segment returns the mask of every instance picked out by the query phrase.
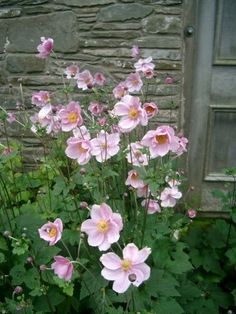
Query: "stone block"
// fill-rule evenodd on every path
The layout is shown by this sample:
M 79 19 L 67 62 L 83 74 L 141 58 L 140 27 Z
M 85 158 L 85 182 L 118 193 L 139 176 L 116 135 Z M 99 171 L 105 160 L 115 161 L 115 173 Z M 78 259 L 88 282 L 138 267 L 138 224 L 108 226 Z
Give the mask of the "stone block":
M 14 73 L 27 73 L 40 72 L 44 71 L 45 65 L 45 60 L 35 57 L 37 56 L 27 55 L 22 55 L 8 54 L 6 58 L 6 68 L 9 72 Z
M 180 48 L 181 46 L 181 38 L 178 36 L 160 35 L 157 35 L 153 36 L 144 36 L 136 39 L 135 42 L 140 48 Z
M 78 45 L 78 40 L 76 15 L 72 12 L 64 11 L 66 12 L 59 12 L 50 14 L 17 18 L 5 21 L 0 19 L 0 30 L 1 28 L 0 42 L 5 41 L 7 37 L 10 43 L 7 48 L 7 52 L 25 52 L 38 53 L 36 48 L 40 41 L 41 36 L 54 38 L 55 46 L 54 50 L 60 52 L 73 52 L 77 51 Z
M 7 8 L 5 9 L 1 9 L 0 12 L 0 18 L 8 18 L 17 17 L 21 15 L 21 9 L 17 8 Z
M 116 2 L 116 0 L 81 0 L 53 0 L 53 3 L 58 4 L 62 4 L 73 7 L 84 7 L 88 6 L 88 7 L 92 6 L 103 5 L 111 4 Z
M 141 27 L 140 23 L 101 23 L 97 22 L 93 27 L 93 29 L 98 30 L 108 30 L 106 31 L 113 30 L 119 30 L 117 31 L 124 30 L 137 30 L 141 29 Z
M 170 49 L 172 50 L 164 49 L 142 49 L 142 53 L 143 57 L 147 58 L 147 57 L 151 56 L 154 58 L 152 59 L 160 60 L 160 59 L 164 60 L 168 60 L 177 61 L 181 60 L 181 53 L 179 49 Z
M 123 21 L 134 19 L 141 19 L 149 15 L 153 11 L 153 7 L 152 6 L 144 5 L 137 3 L 128 3 L 126 4 L 117 4 L 111 5 L 107 7 L 102 8 L 98 14 L 98 21 L 108 22 Z
M 181 18 L 177 16 L 164 15 L 160 14 L 158 15 L 150 16 L 150 17 L 143 19 L 142 23 L 143 27 L 143 30 L 148 33 L 163 33 L 180 34 L 181 30 Z

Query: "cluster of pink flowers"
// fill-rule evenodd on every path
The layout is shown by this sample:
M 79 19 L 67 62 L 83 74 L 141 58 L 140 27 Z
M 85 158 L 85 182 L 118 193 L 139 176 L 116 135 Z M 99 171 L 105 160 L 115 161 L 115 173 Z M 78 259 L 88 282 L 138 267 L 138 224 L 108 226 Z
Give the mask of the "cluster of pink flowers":
M 114 107 L 109 110 L 108 105 L 104 99 L 97 97 L 95 101 L 90 101 L 86 109 L 79 101 L 68 100 L 66 105 L 55 104 L 52 96 L 46 91 L 40 91 L 32 95 L 31 103 L 40 110 L 31 118 L 33 131 L 37 132 L 40 127 L 45 129 L 47 133 L 65 132 L 67 136 L 65 153 L 68 158 L 76 160 L 79 165 L 85 165 L 93 158 L 100 163 L 104 163 L 120 152 L 125 154 L 129 168 L 125 184 L 130 193 L 136 193 L 140 203 L 140 209 L 149 214 L 158 214 L 166 207 L 173 208 L 182 195 L 179 189 L 180 182 L 178 174 L 171 172 L 170 177 L 166 177 L 164 184 L 154 190 L 145 176 L 146 168 L 157 158 L 162 158 L 168 154 L 173 159 L 185 153 L 188 140 L 181 134 L 176 134 L 174 127 L 167 125 L 159 125 L 156 129 L 143 132 L 140 140 L 126 142 L 125 147 L 121 143 L 128 133 L 141 126 L 148 126 L 149 120 L 156 116 L 159 111 L 158 106 L 152 101 L 142 100 L 141 91 L 146 79 L 152 79 L 155 75 L 154 70 L 155 66 L 150 57 L 144 59 L 140 58 L 140 49 L 136 46 L 132 47 L 132 56 L 135 60 L 133 73 L 129 74 L 126 79 L 118 84 L 113 90 L 113 94 L 116 100 Z M 129 243 L 123 249 L 121 258 L 113 252 L 105 253 L 100 257 L 100 261 L 104 267 L 101 273 L 104 278 L 113 282 L 113 290 L 119 293 L 125 292 L 132 284 L 137 287 L 150 277 L 150 268 L 145 262 L 151 252 L 151 248 L 145 247 L 140 250 L 134 243 Z M 87 241 L 90 246 L 96 247 L 101 251 L 106 251 L 111 248 L 113 244 L 118 242 L 123 228 L 123 221 L 120 214 L 113 211 L 107 203 L 95 204 L 90 208 L 86 202 L 81 208 L 88 208 L 90 217 L 81 223 L 81 231 L 87 235 Z M 80 66 L 73 64 L 66 68 L 64 73 L 67 79 L 72 80 L 76 86 L 84 91 L 93 89 L 89 93 L 96 92 L 95 86 L 99 87 L 105 85 L 106 79 L 102 73 L 98 72 L 93 75 L 87 70 L 80 71 Z M 41 238 L 48 242 L 51 247 L 61 240 L 63 229 L 62 221 L 58 218 L 53 222 L 49 222 L 43 225 L 38 231 Z M 58 277 L 67 281 L 71 280 L 74 269 L 73 265 L 77 261 L 72 261 L 62 256 L 55 256 L 51 268 Z M 46 58 L 51 54 L 53 47 L 53 40 L 42 38 L 42 42 L 38 47 L 39 57 Z M 165 79 L 165 84 L 173 84 L 170 77 Z M 188 217 L 194 217 L 195 213 L 189 210 Z M 91 123 L 91 127 L 85 127 L 86 123 Z

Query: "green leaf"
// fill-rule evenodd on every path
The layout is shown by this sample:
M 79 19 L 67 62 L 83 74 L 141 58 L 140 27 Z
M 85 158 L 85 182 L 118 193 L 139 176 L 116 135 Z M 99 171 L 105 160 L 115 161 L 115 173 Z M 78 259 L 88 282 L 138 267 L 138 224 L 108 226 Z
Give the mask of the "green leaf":
M 27 271 L 24 276 L 24 281 L 27 287 L 31 289 L 35 289 L 36 287 L 40 286 L 40 277 L 38 271 L 34 268 L 28 270 Z
M 0 263 L 3 263 L 5 260 L 5 255 L 4 254 L 0 252 Z
M 24 280 L 24 276 L 26 271 L 23 265 L 17 265 L 15 266 L 11 269 L 10 274 L 12 278 L 12 284 L 14 285 L 18 285 L 22 284 Z
M 42 264 L 46 264 L 50 262 L 53 258 L 55 256 L 60 252 L 60 248 L 59 248 L 55 246 L 50 246 L 44 247 L 41 245 L 40 245 L 35 255 L 35 259 L 39 265 Z
M 66 281 L 55 276 L 53 276 L 54 283 L 55 282 L 58 286 L 58 287 L 62 288 L 63 292 L 67 295 L 69 296 L 73 296 L 74 288 L 74 284 L 71 282 Z
M 155 313 L 166 314 L 181 314 L 185 313 L 185 312 L 178 302 L 172 298 L 173 299 L 161 298 L 156 301 L 153 309 L 157 312 Z
M 108 285 L 108 281 L 107 281 L 101 276 L 100 272 L 101 271 L 96 269 L 95 271 L 91 270 L 90 271 L 86 271 L 83 275 L 82 280 L 80 295 L 80 300 L 82 300 L 88 296 L 93 294 L 94 293 L 95 293 L 102 288 L 106 287 Z
M 7 251 L 8 249 L 7 243 L 5 239 L 2 237 L 0 237 L 0 249 L 4 251 Z
M 77 244 L 78 245 L 80 241 L 80 239 L 79 235 L 80 235 L 79 231 L 76 230 L 64 229 L 63 234 L 63 238 L 64 240 L 69 242 L 72 246 Z
M 172 259 L 167 262 L 167 266 L 168 270 L 176 274 L 181 274 L 186 272 L 192 269 L 193 268 L 191 263 L 190 263 L 188 254 L 187 254 L 182 250 L 184 250 L 184 246 L 182 243 L 178 242 L 176 246 L 176 251 L 171 254 L 172 258 Z

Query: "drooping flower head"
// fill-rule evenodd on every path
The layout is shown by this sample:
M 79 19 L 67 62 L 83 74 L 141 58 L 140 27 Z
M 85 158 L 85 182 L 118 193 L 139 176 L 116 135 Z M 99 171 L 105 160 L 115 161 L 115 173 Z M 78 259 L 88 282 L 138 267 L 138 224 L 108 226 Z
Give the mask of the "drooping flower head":
M 103 130 L 101 130 L 97 136 L 97 137 L 91 140 L 92 150 L 91 149 L 91 154 L 95 157 L 98 162 L 103 162 L 109 159 L 118 153 L 120 148 L 119 146 L 120 136 L 118 133 L 109 134 Z
M 121 116 L 121 119 L 118 124 L 122 132 L 129 132 L 135 128 L 138 124 L 145 126 L 148 124 L 148 120 L 146 112 L 141 106 L 141 105 L 139 97 L 132 96 L 130 95 L 126 95 L 119 101 L 121 102 L 116 103 L 113 110 L 113 114 L 119 116 Z
M 113 213 L 110 207 L 105 202 L 100 205 L 93 205 L 90 213 L 91 219 L 88 219 L 82 223 L 81 227 L 81 231 L 86 233 L 88 236 L 88 244 L 95 247 L 98 246 L 100 251 L 104 251 L 110 248 L 111 244 L 116 242 L 119 240 L 120 234 L 119 234 L 123 227 L 121 215 L 117 213 Z
M 88 70 L 84 70 L 84 71 L 80 73 L 76 76 L 77 80 L 77 86 L 83 90 L 91 89 L 92 88 L 94 84 L 94 80 L 92 75 L 91 74 Z
M 143 85 L 143 83 L 139 74 L 137 72 L 135 73 L 131 73 L 127 78 L 125 82 L 129 92 L 131 93 L 136 91 L 136 92 L 140 91 Z
M 40 92 L 36 92 L 32 94 L 31 103 L 39 107 L 41 107 L 49 103 L 50 103 L 50 96 L 48 92 L 46 91 L 38 91 Z
M 105 76 L 102 74 L 102 73 L 98 72 L 94 74 L 94 84 L 101 86 L 103 86 L 105 84 L 106 80 Z
M 161 126 L 154 130 L 148 131 L 141 141 L 142 145 L 146 146 L 149 148 L 151 157 L 152 158 L 159 156 L 163 157 L 164 156 L 170 151 L 175 151 L 175 150 L 178 146 L 178 144 L 176 136 L 175 136 L 173 128 L 169 126 Z
M 92 114 L 92 115 L 97 116 L 98 116 L 104 111 L 104 107 L 101 103 L 95 102 L 90 102 L 90 106 L 89 104 L 88 109 Z
M 77 74 L 78 76 L 79 71 L 79 67 L 77 65 L 71 64 L 73 65 L 68 66 L 65 71 L 66 77 L 67 79 L 76 78 Z
M 174 207 L 176 204 L 178 198 L 179 200 L 182 196 L 182 193 L 179 191 L 177 186 L 173 186 L 175 187 L 169 188 L 170 187 L 165 188 L 161 194 L 160 198 L 161 202 L 161 206 L 164 207 Z
M 42 43 L 37 46 L 37 51 L 38 49 L 39 54 L 35 55 L 39 58 L 45 59 L 45 58 L 49 57 L 53 49 L 54 42 L 52 38 L 49 38 L 41 37 L 41 41 Z
M 45 224 L 39 229 L 38 230 L 40 238 L 41 238 L 46 241 L 48 241 L 50 246 L 54 245 L 61 239 L 62 235 L 63 228 L 63 224 L 60 218 L 58 218 L 53 222 L 49 222 Z
M 123 81 L 119 83 L 113 90 L 113 94 L 115 98 L 120 99 L 123 97 L 128 94 L 128 89 L 127 85 L 125 81 Z
M 78 126 L 81 126 L 83 122 L 83 119 L 81 115 L 81 108 L 79 103 L 77 102 L 71 101 L 67 106 L 59 111 L 58 116 L 60 117 L 61 121 L 61 127 L 62 131 L 67 132 L 71 131 L 73 129 Z
M 150 276 L 150 268 L 145 262 L 151 252 L 150 248 L 146 247 L 140 250 L 139 250 L 135 244 L 129 243 L 123 250 L 123 256 L 122 260 L 117 254 L 111 252 L 104 254 L 99 258 L 104 267 L 101 273 L 104 278 L 108 280 L 114 281 L 112 288 L 115 292 L 120 293 L 124 293 L 129 287 L 132 284 L 137 287 L 141 285 L 143 281 L 146 281 Z
M 14 113 L 10 112 L 8 112 L 7 115 L 7 119 L 6 119 L 10 124 L 14 122 L 15 120 L 16 122 L 16 117 Z
M 138 142 L 134 142 L 136 143 L 130 143 L 132 144 L 128 145 L 126 158 L 129 163 L 132 163 L 133 166 L 144 166 L 148 165 L 148 159 L 147 154 L 143 153 L 142 150 L 144 147 Z
M 158 109 L 157 105 L 153 102 L 147 102 L 145 103 L 144 103 L 143 107 L 147 114 L 148 119 L 152 118 L 153 117 L 158 113 Z
M 161 209 L 157 200 L 149 199 L 144 199 L 141 203 L 141 204 L 145 209 L 147 206 L 147 213 L 149 214 L 153 214 L 157 212 L 160 213 L 161 211 Z
M 66 281 L 70 281 L 72 277 L 73 271 L 73 265 L 71 261 L 66 258 L 62 256 L 54 256 L 55 263 L 52 263 L 51 267 L 54 271 L 54 272 L 60 279 L 64 279 Z
M 149 71 L 154 69 L 155 65 L 152 62 L 152 57 L 149 57 L 145 59 L 140 58 L 134 65 L 135 68 L 137 72 L 143 72 L 145 75 L 145 72 Z
M 140 50 L 138 46 L 137 45 L 133 45 L 131 49 L 131 55 L 133 58 L 137 58 L 140 54 Z
M 140 179 L 138 172 L 135 170 L 130 170 L 128 173 L 128 177 L 125 183 L 125 185 L 130 185 L 135 188 L 137 189 L 138 188 L 143 188 L 145 185 L 142 179 Z

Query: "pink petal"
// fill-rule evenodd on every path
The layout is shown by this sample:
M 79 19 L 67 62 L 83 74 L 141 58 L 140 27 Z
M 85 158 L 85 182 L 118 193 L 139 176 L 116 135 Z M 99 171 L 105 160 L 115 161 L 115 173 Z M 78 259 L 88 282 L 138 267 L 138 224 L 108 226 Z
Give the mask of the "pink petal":
M 132 243 L 128 244 L 123 250 L 123 255 L 124 259 L 129 259 L 135 262 L 138 256 L 138 253 L 139 251 L 136 245 Z
M 143 281 L 149 279 L 150 275 L 150 268 L 147 264 L 143 263 L 141 263 L 141 264 L 133 266 L 134 273 L 138 272 L 136 271 L 142 272 Z M 137 277 L 140 278 L 142 277 Z
M 111 241 L 110 243 L 104 235 L 104 240 L 103 241 L 98 247 L 100 251 L 107 251 L 111 246 Z
M 101 275 L 107 280 L 111 280 L 111 281 L 119 279 L 123 272 L 121 269 L 111 270 L 112 269 L 103 268 L 102 272 L 101 270 Z
M 137 253 L 135 261 L 133 258 L 133 265 L 140 264 L 138 263 L 143 263 L 148 257 L 151 253 L 151 249 L 147 247 L 146 247 L 142 249 Z
M 111 270 L 115 270 L 121 267 L 121 261 L 120 257 L 115 254 L 116 253 L 108 252 L 110 253 L 103 254 L 100 258 L 101 263 L 107 268 Z
M 131 283 L 128 278 L 128 273 L 122 272 L 124 273 L 120 274 L 120 277 L 115 280 L 113 284 L 112 289 L 118 293 L 123 293 L 128 289 L 131 284 Z
M 117 225 L 112 224 L 112 221 L 110 224 L 110 227 L 106 235 L 107 239 L 109 243 L 114 243 L 118 241 L 120 237 L 119 233 L 119 229 L 115 226 Z
M 97 228 L 97 224 L 91 219 L 88 219 L 84 221 L 81 225 L 81 231 L 86 233 L 95 232 L 96 232 Z
M 104 240 L 104 233 L 100 232 L 96 231 L 98 232 L 93 232 L 88 234 L 88 244 L 92 246 L 100 246 Z

